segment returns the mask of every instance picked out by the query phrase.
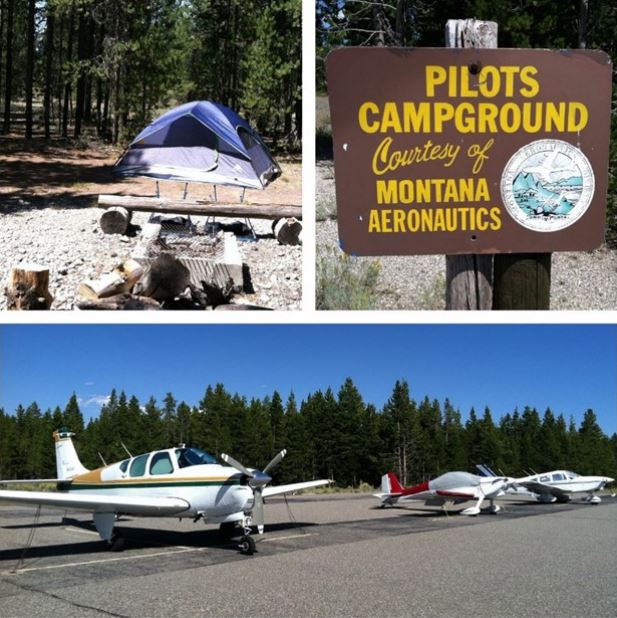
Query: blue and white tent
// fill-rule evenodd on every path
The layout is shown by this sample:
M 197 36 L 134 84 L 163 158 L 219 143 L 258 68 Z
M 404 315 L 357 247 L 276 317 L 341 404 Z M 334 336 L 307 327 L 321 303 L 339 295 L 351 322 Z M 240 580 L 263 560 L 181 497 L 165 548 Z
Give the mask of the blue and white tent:
M 162 115 L 143 130 L 132 142 L 113 168 L 115 174 L 126 177 L 143 176 L 187 182 L 199 182 L 262 189 L 281 174 L 281 169 L 271 156 L 261 138 L 246 120 L 224 105 L 207 101 L 197 101 L 181 105 Z

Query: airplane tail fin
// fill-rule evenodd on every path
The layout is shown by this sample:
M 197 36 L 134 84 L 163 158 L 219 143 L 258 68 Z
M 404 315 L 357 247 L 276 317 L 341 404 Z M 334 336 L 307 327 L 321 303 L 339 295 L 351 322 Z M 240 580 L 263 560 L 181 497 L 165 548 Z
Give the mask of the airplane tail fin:
M 476 467 L 480 473 L 480 476 L 487 477 L 496 477 L 497 475 L 488 465 L 484 464 L 476 464 Z
M 55 442 L 57 477 L 58 479 L 67 480 L 73 478 L 74 476 L 88 472 L 79 459 L 71 438 L 74 434 L 65 429 L 59 429 L 52 434 Z
M 381 493 L 373 495 L 379 499 L 382 507 L 389 505 L 393 505 L 398 499 L 403 490 L 395 474 L 390 471 L 382 476 L 381 481 Z
M 396 475 L 392 472 L 388 472 L 387 474 L 382 477 L 382 490 L 383 490 L 385 479 L 386 479 L 389 486 L 389 490 L 385 493 L 403 493 L 403 488 L 398 479 Z

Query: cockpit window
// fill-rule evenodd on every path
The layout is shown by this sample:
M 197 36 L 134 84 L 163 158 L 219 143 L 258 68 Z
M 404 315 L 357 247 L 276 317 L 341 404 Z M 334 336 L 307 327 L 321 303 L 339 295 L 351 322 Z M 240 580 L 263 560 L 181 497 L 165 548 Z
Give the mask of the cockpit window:
M 152 458 L 150 465 L 150 475 L 167 474 L 171 474 L 173 471 L 173 467 L 170 456 L 167 452 L 157 452 Z
M 546 476 L 542 476 L 539 478 L 539 482 L 543 483 L 551 481 L 550 480 L 550 478 L 547 474 Z
M 177 448 L 175 452 L 178 465 L 181 468 L 197 465 L 210 464 L 217 464 L 218 462 L 215 457 L 197 448 Z
M 130 477 L 138 477 L 144 475 L 149 454 L 145 454 L 137 457 L 133 459 L 131 464 L 129 473 Z
M 579 476 L 578 474 L 571 471 L 566 471 L 566 474 L 568 478 L 573 479 Z
M 120 470 L 124 473 L 126 473 L 128 466 L 130 460 L 129 459 L 125 459 L 127 460 L 122 461 L 119 466 Z
M 553 482 L 554 481 L 560 481 L 564 480 L 564 475 L 560 473 L 556 473 L 552 475 Z

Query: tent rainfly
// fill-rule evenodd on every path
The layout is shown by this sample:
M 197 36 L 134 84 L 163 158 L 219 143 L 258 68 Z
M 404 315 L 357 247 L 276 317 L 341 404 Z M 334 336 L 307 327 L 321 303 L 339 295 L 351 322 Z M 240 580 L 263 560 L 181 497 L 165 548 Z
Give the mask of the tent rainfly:
M 156 119 L 135 138 L 114 166 L 113 173 L 124 177 L 143 176 L 187 182 L 199 182 L 262 189 L 281 174 L 281 169 L 274 160 L 260 137 L 243 118 L 222 104 L 206 101 L 197 101 L 180 105 Z

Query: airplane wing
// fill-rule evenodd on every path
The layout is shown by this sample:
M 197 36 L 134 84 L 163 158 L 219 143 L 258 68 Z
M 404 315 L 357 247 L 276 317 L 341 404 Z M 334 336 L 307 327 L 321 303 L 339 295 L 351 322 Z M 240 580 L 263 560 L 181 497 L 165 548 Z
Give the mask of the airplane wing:
M 59 482 L 66 481 L 66 479 L 58 479 L 54 478 L 52 479 L 18 479 L 4 480 L 0 480 L 0 486 L 15 484 L 23 485 L 46 484 L 55 484 Z
M 81 493 L 48 492 L 32 491 L 13 491 L 5 490 L 0 492 L 0 501 L 29 504 L 68 509 L 83 510 L 93 512 L 111 512 L 141 515 L 166 515 L 179 514 L 189 508 L 190 504 L 185 500 L 180 498 L 158 497 L 126 497 Z
M 304 490 L 309 488 L 327 485 L 334 481 L 329 480 L 318 480 L 314 481 L 310 481 L 284 485 L 266 487 L 261 491 L 264 498 L 272 496 L 291 492 Z
M 549 494 L 554 496 L 558 498 L 562 498 L 566 497 L 570 495 L 569 493 L 559 488 L 541 483 L 536 481 L 525 481 L 516 483 L 523 487 L 536 494 Z

